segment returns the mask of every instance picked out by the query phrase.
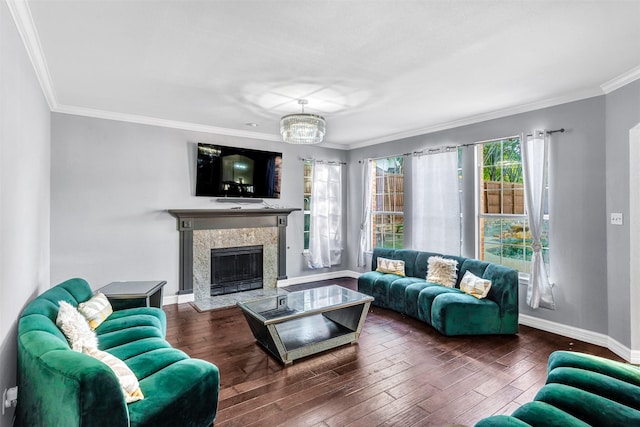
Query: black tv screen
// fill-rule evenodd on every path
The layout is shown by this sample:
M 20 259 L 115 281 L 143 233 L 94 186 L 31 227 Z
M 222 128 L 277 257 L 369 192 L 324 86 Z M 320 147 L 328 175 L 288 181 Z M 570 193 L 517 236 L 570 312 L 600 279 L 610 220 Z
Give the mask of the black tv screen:
M 282 153 L 239 148 L 217 145 L 198 143 L 196 182 L 196 196 L 223 197 L 272 198 L 280 198 Z

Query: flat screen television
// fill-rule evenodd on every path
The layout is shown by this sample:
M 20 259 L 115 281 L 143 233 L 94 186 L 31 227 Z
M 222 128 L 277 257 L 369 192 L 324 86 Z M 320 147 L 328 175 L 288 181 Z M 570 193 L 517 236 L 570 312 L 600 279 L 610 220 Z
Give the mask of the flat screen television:
M 274 198 L 280 198 L 282 153 L 216 145 L 210 144 L 198 143 L 197 152 L 196 196 L 219 197 Z

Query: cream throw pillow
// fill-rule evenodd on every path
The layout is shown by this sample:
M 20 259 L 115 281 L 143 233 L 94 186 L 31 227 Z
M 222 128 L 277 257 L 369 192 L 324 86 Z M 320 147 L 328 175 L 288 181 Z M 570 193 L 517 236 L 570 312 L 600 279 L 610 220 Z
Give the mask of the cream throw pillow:
M 428 270 L 426 280 L 429 282 L 439 284 L 451 288 L 455 287 L 457 276 L 457 260 L 449 259 L 437 256 L 433 256 L 428 258 Z
M 139 386 L 139 382 L 135 375 L 127 365 L 120 359 L 104 351 L 96 349 L 85 349 L 84 353 L 89 355 L 104 363 L 111 368 L 117 377 L 121 386 L 126 402 L 129 403 L 144 399 L 144 396 Z
M 491 281 L 476 276 L 468 270 L 463 277 L 460 284 L 460 289 L 464 292 L 479 299 L 485 298 L 488 294 L 491 287 Z
M 85 317 L 72 305 L 64 301 L 59 301 L 59 309 L 55 324 L 62 330 L 73 351 L 83 352 L 83 348 L 96 349 L 98 345 L 98 341 L 96 335 L 91 329 Z
M 93 296 L 90 300 L 79 304 L 78 310 L 87 320 L 91 329 L 95 330 L 107 317 L 113 313 L 112 306 L 104 294 L 99 292 Z
M 401 276 L 405 276 L 405 262 L 402 260 L 395 260 L 378 257 L 377 260 L 377 267 L 376 271 L 384 273 L 400 275 Z

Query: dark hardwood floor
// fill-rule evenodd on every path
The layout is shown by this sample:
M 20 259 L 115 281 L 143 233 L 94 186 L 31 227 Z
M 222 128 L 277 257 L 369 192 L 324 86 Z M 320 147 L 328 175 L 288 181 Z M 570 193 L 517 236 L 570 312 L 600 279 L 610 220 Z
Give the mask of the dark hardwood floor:
M 236 307 L 199 313 L 189 304 L 163 306 L 168 319 L 167 341 L 191 356 L 207 360 L 217 365 L 221 374 L 221 386 L 216 427 L 241 426 L 425 426 L 472 425 L 480 419 L 493 414 L 510 413 L 522 404 L 531 400 L 545 381 L 547 359 L 550 353 L 558 349 L 579 351 L 622 360 L 607 349 L 523 326 L 517 336 L 444 337 L 424 323 L 389 310 L 372 307 L 358 344 L 346 346 L 298 361 L 287 367 L 280 365 L 256 343 L 240 310 Z M 296 290 L 333 283 L 355 289 L 355 279 L 340 279 L 288 287 Z

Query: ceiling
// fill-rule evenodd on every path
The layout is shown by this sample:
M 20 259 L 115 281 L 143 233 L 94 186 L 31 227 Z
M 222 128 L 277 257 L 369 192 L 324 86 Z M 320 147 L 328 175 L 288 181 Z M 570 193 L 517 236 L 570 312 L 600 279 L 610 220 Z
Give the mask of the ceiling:
M 617 80 L 640 77 L 640 0 L 492 1 L 368 1 L 308 0 L 286 1 L 105 1 L 7 0 L 32 59 L 52 110 L 56 111 L 279 141 L 279 120 L 282 115 L 300 111 L 297 99 L 308 99 L 307 112 L 323 115 L 327 121 L 326 146 L 346 149 L 388 141 L 602 94 Z

